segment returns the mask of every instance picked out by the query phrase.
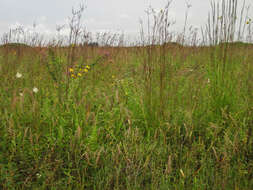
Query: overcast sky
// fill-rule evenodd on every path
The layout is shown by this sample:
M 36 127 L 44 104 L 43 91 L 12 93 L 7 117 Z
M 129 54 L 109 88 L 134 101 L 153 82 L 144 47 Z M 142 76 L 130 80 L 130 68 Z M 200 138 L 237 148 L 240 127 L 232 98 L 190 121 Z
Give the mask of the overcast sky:
M 145 10 L 150 4 L 155 10 L 160 10 L 166 4 L 167 0 L 88 0 L 84 1 L 78 0 L 0 0 L 0 35 L 8 31 L 10 27 L 14 27 L 17 25 L 22 25 L 25 27 L 31 27 L 35 21 L 40 32 L 49 33 L 55 32 L 56 25 L 65 23 L 67 18 L 71 15 L 71 9 L 77 7 L 83 1 L 87 8 L 86 8 L 83 15 L 83 22 L 89 31 L 95 32 L 104 31 L 124 31 L 125 34 L 131 34 L 138 33 L 140 26 L 139 22 L 140 18 L 145 20 Z M 188 1 L 192 6 L 189 11 L 189 25 L 198 26 L 203 26 L 207 19 L 207 15 L 210 8 L 210 0 L 190 0 Z M 176 19 L 176 27 L 183 26 L 186 8 L 186 0 L 174 0 L 171 5 L 170 12 L 171 17 Z M 239 4 L 242 4 L 243 0 L 238 0 Z M 253 0 L 245 0 L 248 4 Z

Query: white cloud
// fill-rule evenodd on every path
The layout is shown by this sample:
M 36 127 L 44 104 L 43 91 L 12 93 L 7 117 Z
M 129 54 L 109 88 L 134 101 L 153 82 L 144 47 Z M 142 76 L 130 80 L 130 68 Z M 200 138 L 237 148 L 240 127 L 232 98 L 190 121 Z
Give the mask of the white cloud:
M 43 23 L 47 21 L 47 17 L 46 16 L 42 16 L 40 17 L 39 17 L 38 21 L 39 23 L 43 22 Z
M 127 14 L 122 14 L 118 17 L 121 19 L 130 19 L 131 17 Z
M 88 19 L 84 19 L 84 24 L 90 25 L 91 24 L 96 24 L 96 22 L 97 22 L 95 18 L 86 18 Z

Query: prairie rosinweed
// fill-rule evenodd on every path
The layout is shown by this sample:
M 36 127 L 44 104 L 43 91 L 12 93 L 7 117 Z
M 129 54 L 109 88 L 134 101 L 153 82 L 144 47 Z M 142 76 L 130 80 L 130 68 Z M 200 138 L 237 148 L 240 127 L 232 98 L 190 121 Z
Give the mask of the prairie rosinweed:
M 87 74 L 88 70 L 87 67 L 86 69 L 85 67 L 84 72 L 86 72 Z
M 69 72 L 72 72 L 70 73 L 74 72 L 74 69 L 73 68 L 69 68 Z
M 90 69 L 90 66 L 88 65 L 86 65 L 86 69 Z
M 75 74 L 71 74 L 71 77 L 74 78 L 75 78 Z
M 77 76 L 81 77 L 83 75 L 80 73 L 78 73 Z

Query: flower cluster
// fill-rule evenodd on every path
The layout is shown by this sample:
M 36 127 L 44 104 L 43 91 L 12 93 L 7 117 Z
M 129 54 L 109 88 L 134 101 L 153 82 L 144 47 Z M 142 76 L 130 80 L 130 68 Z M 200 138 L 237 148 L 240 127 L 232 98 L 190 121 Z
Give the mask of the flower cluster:
M 73 68 L 69 68 L 69 71 L 70 75 L 72 78 L 81 77 L 86 73 L 88 73 L 89 69 L 90 71 L 90 66 L 88 65 L 85 66 L 80 68 L 75 68 L 77 69 Z

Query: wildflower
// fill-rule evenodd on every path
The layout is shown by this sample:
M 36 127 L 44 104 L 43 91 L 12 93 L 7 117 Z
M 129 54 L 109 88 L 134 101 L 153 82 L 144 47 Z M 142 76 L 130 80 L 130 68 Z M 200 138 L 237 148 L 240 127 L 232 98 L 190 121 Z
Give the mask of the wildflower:
M 114 77 L 116 76 L 112 75 L 112 79 L 116 78 Z
M 90 66 L 88 65 L 86 65 L 86 69 L 90 69 Z
M 81 77 L 82 75 L 83 74 L 79 73 L 76 75 Z
M 21 78 L 22 76 L 22 74 L 18 72 L 17 71 L 16 78 Z
M 207 83 L 210 83 L 210 79 L 208 77 Z
M 38 92 L 38 88 L 36 87 L 34 87 L 33 90 L 34 93 L 37 93 Z
M 88 70 L 87 67 L 86 69 L 85 67 L 84 72 L 86 72 L 87 74 Z
M 69 68 L 69 72 L 74 72 L 74 69 L 73 68 Z
M 21 92 L 19 94 L 22 98 L 24 94 Z
M 71 74 L 71 77 L 74 78 L 75 76 L 75 74 Z
M 36 174 L 37 178 L 40 178 L 41 176 L 42 175 L 38 173 Z

